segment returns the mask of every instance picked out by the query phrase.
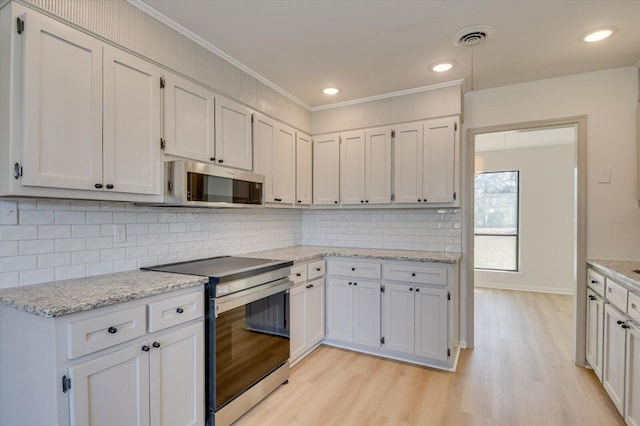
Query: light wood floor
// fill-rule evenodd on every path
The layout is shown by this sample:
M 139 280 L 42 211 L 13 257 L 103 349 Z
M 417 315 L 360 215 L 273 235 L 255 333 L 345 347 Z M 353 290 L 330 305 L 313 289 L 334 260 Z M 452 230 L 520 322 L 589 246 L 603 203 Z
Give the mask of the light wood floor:
M 563 426 L 568 425 L 625 425 L 592 370 L 576 367 L 571 361 L 573 297 L 569 296 L 482 289 L 476 291 L 476 348 L 462 351 L 456 373 L 443 372 L 324 346 L 320 347 L 292 369 L 289 384 L 282 386 L 237 422 L 235 426 L 300 425 L 519 425 Z

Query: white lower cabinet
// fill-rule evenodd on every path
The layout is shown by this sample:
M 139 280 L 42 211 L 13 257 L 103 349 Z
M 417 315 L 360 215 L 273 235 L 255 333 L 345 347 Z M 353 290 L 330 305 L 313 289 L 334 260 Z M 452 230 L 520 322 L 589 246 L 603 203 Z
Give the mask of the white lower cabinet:
M 626 423 L 631 426 L 640 426 L 640 327 L 631 324 L 627 330 L 626 359 L 625 416 Z
M 355 260 L 347 258 L 337 258 L 328 260 L 327 325 L 327 338 L 325 342 L 333 345 L 438 368 L 454 369 L 455 359 L 451 352 L 458 347 L 458 336 L 455 305 L 457 301 L 457 264 L 436 264 L 424 262 Z
M 149 406 L 149 354 L 142 351 L 138 345 L 134 345 L 127 348 L 73 367 L 69 369 L 73 392 L 70 393 L 70 424 L 75 426 L 88 425 L 96 426 L 123 425 L 150 425 Z
M 7 307 L 0 307 L 0 352 L 3 362 L 0 366 L 0 425 L 42 425 L 101 426 L 121 425 L 144 426 L 203 426 L 205 421 L 204 314 L 204 295 L 201 287 L 178 291 L 55 318 L 43 318 Z M 15 329 L 18 322 L 21 329 Z
M 299 360 L 323 340 L 325 336 L 325 298 L 324 259 L 306 264 L 293 266 L 291 277 L 294 284 L 290 293 L 290 360 L 292 364 Z
M 587 324 L 586 347 L 586 359 L 598 377 L 602 382 L 602 368 L 604 319 L 604 301 L 597 293 L 590 289 L 587 289 Z
M 603 361 L 602 382 L 604 387 L 620 413 L 624 413 L 625 371 L 625 366 L 626 358 L 625 354 L 626 342 L 626 329 L 622 327 L 625 321 L 624 316 L 610 304 L 606 304 L 604 310 L 604 352 Z

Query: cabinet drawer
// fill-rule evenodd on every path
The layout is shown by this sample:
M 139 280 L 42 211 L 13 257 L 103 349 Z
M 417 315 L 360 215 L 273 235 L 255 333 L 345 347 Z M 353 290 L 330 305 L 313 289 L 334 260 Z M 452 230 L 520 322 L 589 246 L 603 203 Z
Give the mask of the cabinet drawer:
M 613 305 L 623 312 L 626 312 L 627 306 L 628 294 L 628 290 L 620 285 L 611 280 L 608 277 L 605 282 L 606 282 L 606 299 Z
M 338 275 L 350 277 L 357 277 L 379 279 L 381 275 L 380 263 L 370 263 L 353 261 L 332 260 L 328 262 L 328 274 L 333 275 Z
M 592 269 L 588 269 L 587 281 L 587 285 L 600 295 L 604 297 L 605 293 L 605 281 L 604 277 Z
M 397 264 L 383 264 L 383 279 L 388 280 L 400 281 L 423 284 L 447 285 L 447 269 L 440 267 L 430 266 L 415 264 L 417 265 Z
M 304 265 L 295 265 L 291 267 L 290 271 L 290 278 L 293 283 L 296 284 L 303 282 L 307 280 L 307 265 L 303 264 Z
M 640 294 L 630 293 L 628 295 L 628 300 L 627 313 L 636 323 L 640 324 Z
M 146 331 L 146 306 L 142 305 L 102 315 L 73 322 L 67 325 L 68 353 L 68 358 L 72 359 L 110 347 L 144 335 Z
M 320 260 L 318 261 L 312 262 L 308 264 L 308 279 L 311 280 L 321 276 L 325 275 L 326 269 L 325 262 L 324 260 Z
M 204 315 L 204 296 L 202 292 L 196 292 L 156 302 L 149 303 L 149 332 L 154 332 L 160 330 L 193 320 Z

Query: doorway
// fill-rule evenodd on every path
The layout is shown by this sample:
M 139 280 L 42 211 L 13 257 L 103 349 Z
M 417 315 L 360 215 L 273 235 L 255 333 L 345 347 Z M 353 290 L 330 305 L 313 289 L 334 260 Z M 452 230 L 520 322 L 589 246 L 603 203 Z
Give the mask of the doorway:
M 577 365 L 584 365 L 585 287 L 577 284 L 585 281 L 586 248 L 586 117 L 572 118 L 471 129 L 467 133 L 466 159 L 467 208 L 464 220 L 466 228 L 463 238 L 463 248 L 467 258 L 465 263 L 468 322 L 467 343 L 471 348 L 473 343 L 473 288 L 480 286 L 518 290 L 573 294 L 574 315 L 573 360 Z M 483 185 L 478 195 L 474 189 L 479 179 Z M 491 247 L 501 247 L 492 252 Z

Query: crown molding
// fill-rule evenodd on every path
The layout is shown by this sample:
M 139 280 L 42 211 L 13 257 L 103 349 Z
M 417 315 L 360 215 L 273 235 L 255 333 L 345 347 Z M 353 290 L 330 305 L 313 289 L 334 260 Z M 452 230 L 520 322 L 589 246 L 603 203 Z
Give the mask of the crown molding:
M 347 101 L 324 105 L 309 108 L 312 113 L 313 112 L 359 104 L 373 101 L 395 97 L 408 95 L 457 85 L 463 85 L 464 79 L 460 79 L 447 82 L 398 91 L 384 94 L 361 98 Z
M 247 66 L 185 27 L 164 15 L 141 0 L 125 0 L 130 4 L 146 13 L 199 45 L 230 63 L 259 81 L 307 110 L 312 110 L 309 105 Z

